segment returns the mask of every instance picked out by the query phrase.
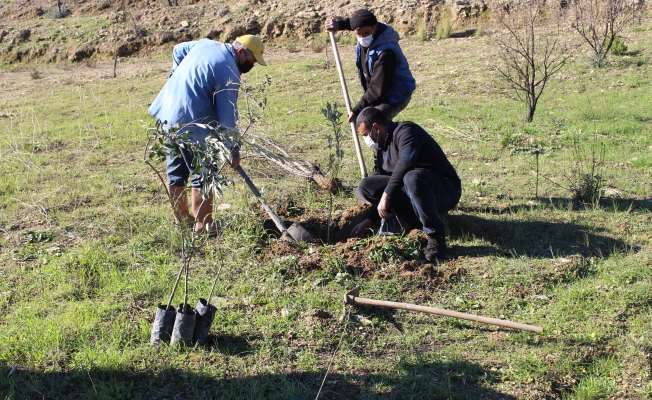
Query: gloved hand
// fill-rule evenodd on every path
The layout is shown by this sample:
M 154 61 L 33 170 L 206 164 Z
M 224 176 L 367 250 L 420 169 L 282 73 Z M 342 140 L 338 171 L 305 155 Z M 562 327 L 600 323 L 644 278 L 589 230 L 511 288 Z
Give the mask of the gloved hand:
M 373 226 L 374 222 L 370 219 L 366 219 L 360 223 L 353 228 L 350 234 L 350 237 L 357 237 L 361 238 L 365 236 Z

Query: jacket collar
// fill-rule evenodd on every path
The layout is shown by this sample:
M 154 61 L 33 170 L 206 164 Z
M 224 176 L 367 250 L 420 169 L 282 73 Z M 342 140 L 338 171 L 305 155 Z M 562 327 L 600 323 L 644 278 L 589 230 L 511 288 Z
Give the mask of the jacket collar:
M 374 35 L 374 39 L 372 43 L 368 49 L 371 50 L 381 45 L 388 43 L 397 43 L 400 38 L 399 34 L 390 26 L 383 23 L 379 23 L 379 27 L 377 31 Z

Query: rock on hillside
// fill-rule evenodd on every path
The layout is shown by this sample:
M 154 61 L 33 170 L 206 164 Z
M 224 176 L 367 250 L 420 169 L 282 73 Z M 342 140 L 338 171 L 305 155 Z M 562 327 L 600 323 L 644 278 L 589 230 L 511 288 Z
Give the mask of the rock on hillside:
M 434 0 L 355 2 L 340 0 L 333 2 L 322 0 L 237 0 L 233 2 L 205 0 L 6 0 L 0 4 L 0 58 L 4 63 L 26 62 L 37 60 L 48 62 L 69 61 L 77 62 L 93 57 L 125 57 L 137 53 L 149 54 L 169 49 L 167 44 L 207 37 L 229 42 L 241 34 L 258 34 L 268 43 L 290 44 L 294 47 L 310 46 L 325 42 L 324 20 L 333 17 L 348 17 L 355 9 L 366 7 L 373 11 L 381 21 L 389 23 L 404 35 L 414 34 L 424 27 L 433 33 L 438 18 L 448 14 L 457 25 L 467 24 L 487 8 L 483 0 Z

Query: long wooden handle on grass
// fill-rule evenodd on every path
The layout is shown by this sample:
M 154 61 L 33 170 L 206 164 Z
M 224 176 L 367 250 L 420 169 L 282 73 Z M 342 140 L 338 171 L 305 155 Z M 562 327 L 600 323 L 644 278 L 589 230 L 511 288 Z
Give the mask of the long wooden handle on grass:
M 240 165 L 237 170 L 241 176 L 245 181 L 247 185 L 260 202 L 262 206 L 268 214 L 275 224 L 281 233 L 282 237 L 291 238 L 293 237 L 287 232 L 287 229 L 284 224 L 276 214 L 271 208 L 264 200 L 261 194 L 250 179 Z
M 447 316 L 477 322 L 515 329 L 523 330 L 540 333 L 543 332 L 543 328 L 538 326 L 529 325 L 510 321 L 464 313 L 449 310 L 406 303 L 376 300 L 357 297 L 359 290 L 352 290 L 344 295 L 344 302 L 347 304 L 355 304 L 376 306 L 395 309 L 401 309 L 426 313 Z
M 349 114 L 351 111 L 351 106 L 347 88 L 340 59 L 336 40 L 333 31 L 329 31 L 330 40 L 331 42 L 335 60 L 337 67 L 347 111 L 347 119 Z M 367 173 L 363 157 L 354 122 L 351 122 L 351 129 L 361 172 L 362 178 L 366 177 Z

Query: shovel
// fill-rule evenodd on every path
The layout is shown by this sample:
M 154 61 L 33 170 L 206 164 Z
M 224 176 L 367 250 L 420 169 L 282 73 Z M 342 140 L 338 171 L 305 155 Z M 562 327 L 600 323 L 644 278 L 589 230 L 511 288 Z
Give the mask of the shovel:
M 395 309 L 400 309 L 447 316 L 462 319 L 514 329 L 524 330 L 539 333 L 543 332 L 543 328 L 538 326 L 529 325 L 515 322 L 465 313 L 458 312 L 449 310 L 406 303 L 376 300 L 359 297 L 359 287 L 348 292 L 344 296 L 344 304 L 356 304 L 376 306 Z
M 240 165 L 238 171 L 252 192 L 259 200 L 262 206 L 273 221 L 281 233 L 281 239 L 291 242 L 314 242 L 314 237 L 304 228 L 299 224 L 295 222 L 288 229 L 276 214 L 264 200 L 261 194 Z
M 344 98 L 347 109 L 347 117 L 351 110 L 351 106 L 347 88 L 341 64 L 336 40 L 333 31 L 329 31 L 329 34 L 335 59 L 342 88 Z M 367 177 L 367 173 L 363 157 L 354 122 L 351 122 L 351 128 L 357 156 L 362 177 L 363 178 Z

